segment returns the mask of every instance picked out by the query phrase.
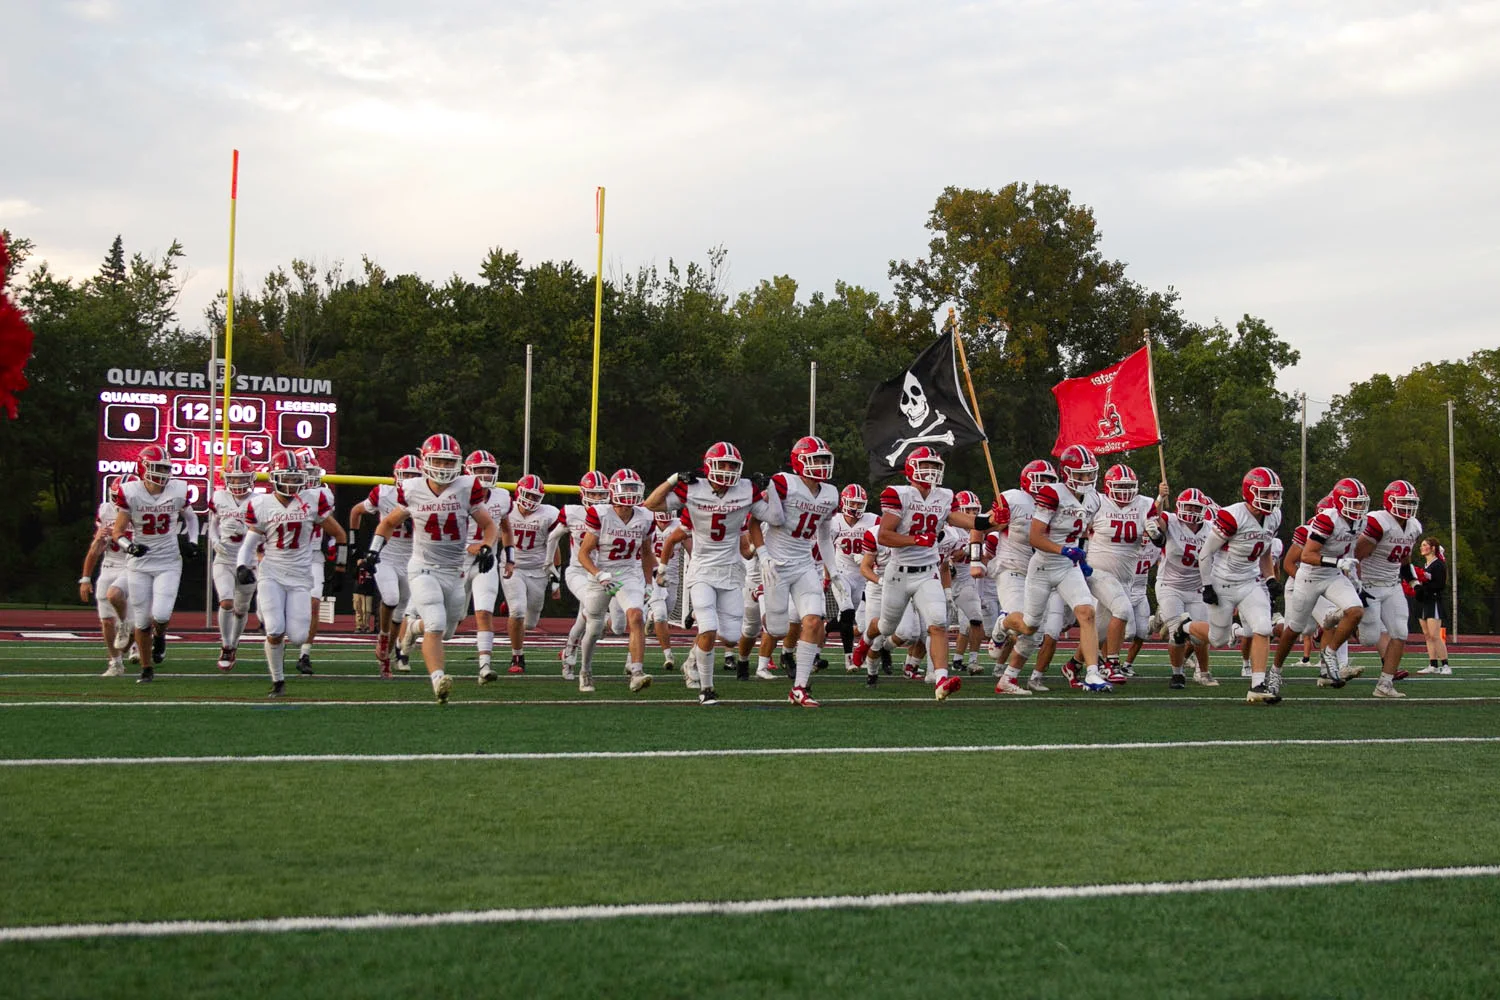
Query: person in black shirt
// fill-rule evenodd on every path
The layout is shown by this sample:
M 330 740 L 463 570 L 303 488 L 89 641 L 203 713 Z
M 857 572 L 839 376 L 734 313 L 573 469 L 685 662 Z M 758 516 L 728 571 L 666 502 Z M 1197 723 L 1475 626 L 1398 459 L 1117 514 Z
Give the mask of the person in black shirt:
M 1419 622 L 1427 645 L 1429 664 L 1417 673 L 1423 674 L 1451 675 L 1452 671 L 1449 663 L 1444 630 L 1443 598 L 1447 584 L 1447 572 L 1443 548 L 1436 537 L 1430 536 L 1422 540 L 1419 548 L 1423 561 L 1413 588 Z

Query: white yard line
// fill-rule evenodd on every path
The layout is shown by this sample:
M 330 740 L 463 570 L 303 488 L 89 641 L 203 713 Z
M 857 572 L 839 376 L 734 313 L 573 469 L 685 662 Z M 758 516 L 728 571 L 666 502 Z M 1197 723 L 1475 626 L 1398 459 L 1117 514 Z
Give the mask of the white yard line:
M 740 916 L 838 910 L 871 910 L 901 907 L 1162 896 L 1477 878 L 1500 877 L 1500 865 L 1276 875 L 1172 882 L 1147 882 L 930 892 L 609 905 L 594 905 L 455 911 L 427 914 L 373 914 L 350 916 L 294 917 L 248 920 L 188 920 L 0 927 L 0 942 L 119 937 L 151 937 L 402 929 L 423 927 L 703 916 Z
M 37 758 L 0 759 L 0 768 L 232 764 L 487 762 L 575 760 L 624 760 L 758 757 L 1061 752 L 1124 750 L 1234 749 L 1281 747 L 1331 747 L 1500 743 L 1500 736 L 1432 737 L 1204 740 L 1103 743 L 1004 744 L 977 745 L 687 749 L 675 750 L 357 754 L 206 755 L 190 756 Z

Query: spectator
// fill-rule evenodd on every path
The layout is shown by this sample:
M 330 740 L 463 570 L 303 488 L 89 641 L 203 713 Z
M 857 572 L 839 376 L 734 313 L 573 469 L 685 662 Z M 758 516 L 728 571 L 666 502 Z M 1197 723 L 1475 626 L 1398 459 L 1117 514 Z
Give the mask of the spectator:
M 1444 549 L 1435 536 L 1429 536 L 1420 543 L 1420 553 L 1425 563 L 1416 569 L 1417 581 L 1413 588 L 1419 622 L 1426 642 L 1430 664 L 1420 670 L 1419 674 L 1451 675 L 1443 623 L 1443 599 L 1447 582 L 1447 573 Z

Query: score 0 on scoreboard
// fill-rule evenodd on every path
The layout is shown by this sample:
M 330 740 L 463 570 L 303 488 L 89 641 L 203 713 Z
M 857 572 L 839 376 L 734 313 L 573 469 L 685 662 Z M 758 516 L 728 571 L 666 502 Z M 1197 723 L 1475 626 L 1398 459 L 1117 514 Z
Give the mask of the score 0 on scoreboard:
M 187 483 L 193 508 L 205 511 L 225 444 L 221 433 L 225 412 L 222 393 L 210 393 L 204 373 L 110 369 L 110 387 L 100 391 L 98 461 L 100 496 L 107 496 L 120 476 L 135 471 L 134 460 L 143 446 L 162 445 L 173 462 L 174 474 Z M 334 470 L 337 438 L 337 403 L 332 397 L 331 384 L 325 380 L 235 375 L 228 411 L 228 454 L 245 456 L 254 467 L 267 464 L 275 450 L 311 448 L 323 468 Z M 258 391 L 254 389 L 291 389 L 292 393 Z

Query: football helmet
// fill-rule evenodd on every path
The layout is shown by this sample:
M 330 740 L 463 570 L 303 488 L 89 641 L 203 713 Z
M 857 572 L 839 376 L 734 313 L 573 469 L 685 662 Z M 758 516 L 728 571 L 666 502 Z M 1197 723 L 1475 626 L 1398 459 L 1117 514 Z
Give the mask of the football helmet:
M 834 457 L 823 438 L 813 436 L 806 436 L 797 441 L 790 453 L 790 466 L 797 475 L 813 480 L 826 481 L 833 477 Z
M 143 447 L 139 453 L 136 461 L 137 473 L 144 482 L 164 487 L 172 478 L 172 463 L 163 446 L 153 444 Z
M 242 500 L 251 493 L 255 478 L 254 468 L 242 454 L 229 456 L 223 469 L 223 477 L 226 489 L 235 500 Z
M 931 486 L 940 486 L 943 480 L 945 463 L 941 455 L 933 449 L 926 446 L 919 446 L 906 457 L 904 469 L 906 477 L 912 484 L 923 484 Z
M 1114 464 L 1105 472 L 1104 481 L 1107 493 L 1113 501 L 1122 505 L 1132 502 L 1139 494 L 1139 480 L 1134 470 L 1126 464 Z
M 1183 523 L 1195 530 L 1205 522 L 1211 503 L 1208 497 L 1196 488 L 1189 488 L 1182 491 L 1176 499 L 1175 512 Z
M 326 470 L 320 465 L 315 453 L 311 448 L 297 449 L 296 453 L 304 471 L 305 481 L 305 488 L 311 488 L 321 485 Z
M 711 484 L 722 487 L 733 486 L 741 477 L 743 463 L 740 453 L 734 445 L 728 442 L 721 441 L 710 447 L 705 454 L 703 464 L 703 471 Z M 829 459 L 831 464 L 831 453 Z
M 868 501 L 866 492 L 862 486 L 850 483 L 843 488 L 840 494 L 840 508 L 843 513 L 852 518 L 857 518 L 865 513 Z
M 973 491 L 963 490 L 956 494 L 954 500 L 955 510 L 967 513 L 980 513 L 982 506 L 979 498 Z
M 1246 504 L 1253 510 L 1263 515 L 1271 513 L 1281 508 L 1283 489 L 1279 476 L 1272 470 L 1262 465 L 1250 470 L 1242 479 L 1242 496 Z
M 611 503 L 621 506 L 636 506 L 643 501 L 645 493 L 643 480 L 633 469 L 624 468 L 617 471 L 609 480 L 609 498 Z
M 295 452 L 288 450 L 274 452 L 267 470 L 271 484 L 276 493 L 282 496 L 294 496 L 306 486 L 306 475 L 300 458 Z
M 393 468 L 393 477 L 398 483 L 408 479 L 421 477 L 421 458 L 414 454 L 407 454 L 398 459 Z
M 586 473 L 579 482 L 581 503 L 586 506 L 590 506 L 610 502 L 610 480 L 601 472 L 596 470 Z
M 1035 496 L 1043 484 L 1059 482 L 1057 470 L 1048 460 L 1033 460 L 1023 467 L 1020 477 L 1020 488 L 1030 495 Z
M 498 477 L 498 463 L 493 454 L 483 450 L 475 450 L 468 455 L 464 462 L 464 469 L 465 473 L 472 476 L 486 487 L 493 487 Z
M 1097 460 L 1091 450 L 1083 445 L 1076 444 L 1066 447 L 1059 458 L 1058 464 L 1064 481 L 1071 491 L 1082 493 L 1093 489 L 1097 481 L 1099 468 Z
M 535 511 L 543 501 L 545 493 L 545 487 L 540 477 L 534 474 L 526 474 L 517 481 L 514 492 L 515 504 L 518 510 L 528 515 Z
M 1369 506 L 1369 496 L 1366 488 L 1360 480 L 1350 477 L 1344 477 L 1337 482 L 1330 494 L 1335 500 L 1338 512 L 1346 519 L 1352 522 L 1358 522 L 1367 515 Z
M 653 512 L 654 521 L 658 529 L 665 529 L 670 527 L 675 519 L 674 515 L 668 510 L 663 509 Z
M 1419 506 L 1419 495 L 1413 484 L 1405 480 L 1396 480 L 1387 485 L 1383 493 L 1383 508 L 1394 516 L 1404 519 L 1416 516 Z
M 461 447 L 455 438 L 446 434 L 433 434 L 426 439 L 419 450 L 422 472 L 425 477 L 435 483 L 446 484 L 453 482 L 459 475 L 462 468 L 464 457 Z

